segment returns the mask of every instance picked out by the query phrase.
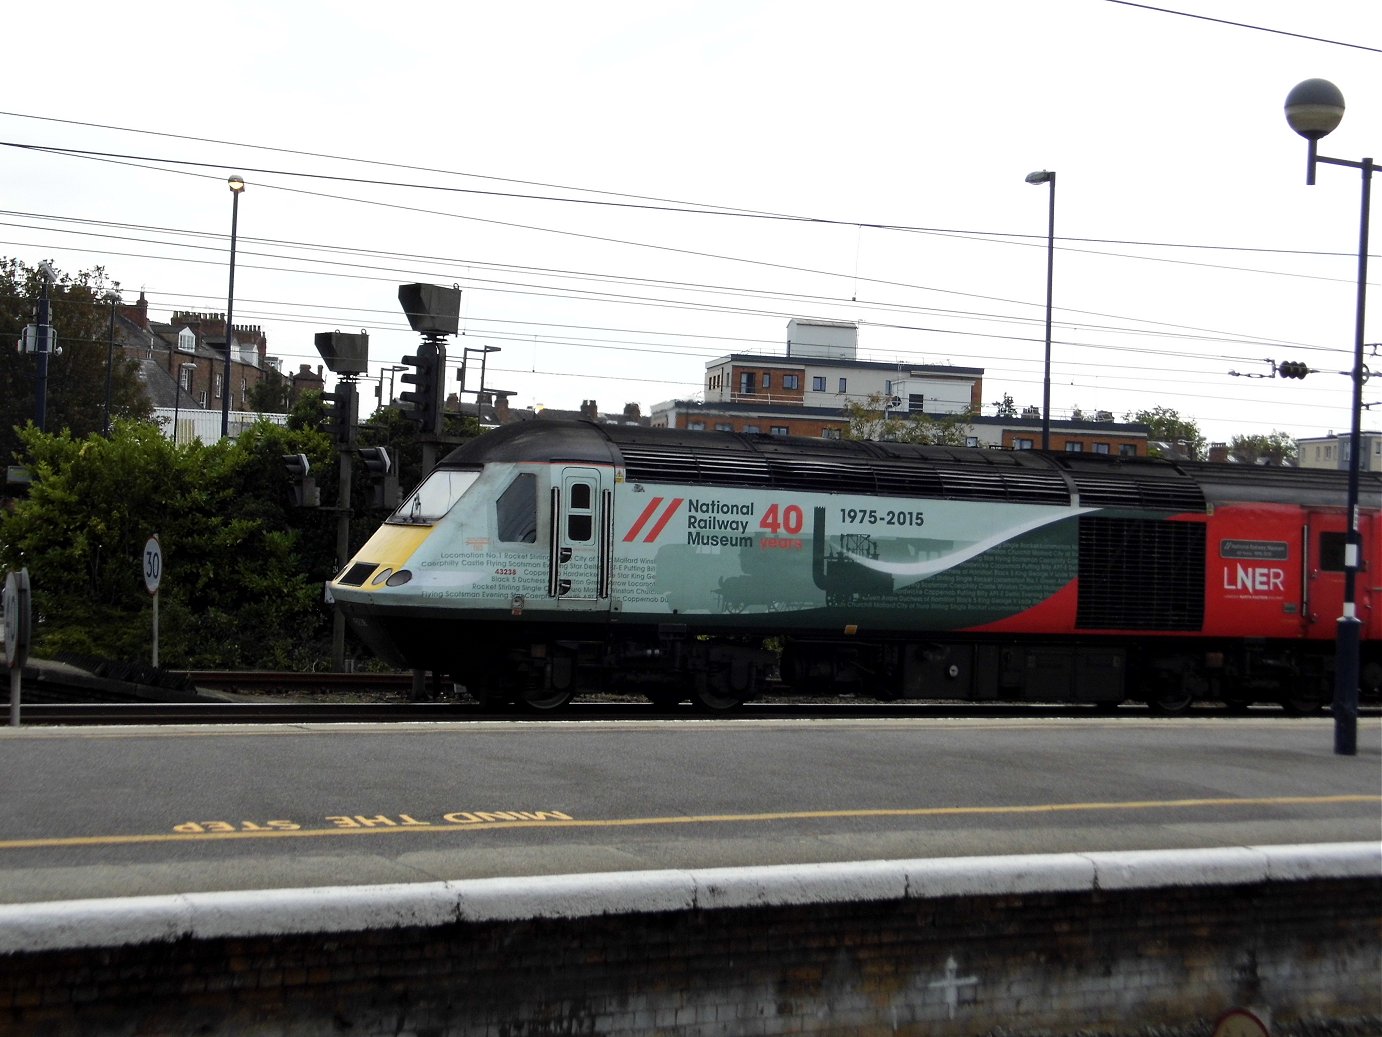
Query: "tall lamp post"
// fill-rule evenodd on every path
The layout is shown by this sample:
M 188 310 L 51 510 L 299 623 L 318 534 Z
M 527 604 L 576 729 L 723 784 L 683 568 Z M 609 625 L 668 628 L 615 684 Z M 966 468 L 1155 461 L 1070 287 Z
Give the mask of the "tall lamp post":
M 226 439 L 229 434 L 229 420 L 232 372 L 231 367 L 231 349 L 233 334 L 233 314 L 238 211 L 238 202 L 240 195 L 245 189 L 245 181 L 238 175 L 233 175 L 227 180 L 232 196 L 232 219 L 230 247 L 228 298 L 227 304 L 224 370 L 222 390 L 222 414 L 221 437 Z
M 175 402 L 173 428 L 173 443 L 175 447 L 178 443 L 179 430 L 178 426 L 180 407 L 180 399 L 182 387 L 183 372 L 189 369 L 195 371 L 197 364 L 190 362 L 184 362 L 178 366 L 175 394 Z
M 104 412 L 104 436 L 109 439 L 111 432 L 111 422 L 113 363 L 116 309 L 121 297 L 116 290 L 107 291 L 105 298 L 110 304 L 110 313 Z
M 1356 755 L 1360 672 L 1361 623 L 1356 610 L 1357 575 L 1360 567 L 1359 502 L 1359 477 L 1361 461 L 1361 431 L 1362 387 L 1367 375 L 1364 360 L 1365 315 L 1371 180 L 1375 166 L 1370 156 L 1357 161 L 1318 156 L 1316 143 L 1339 125 L 1345 109 L 1343 94 L 1334 84 L 1321 78 L 1301 82 L 1286 96 L 1285 113 L 1289 126 L 1308 141 L 1307 185 L 1314 185 L 1317 163 L 1361 169 L 1361 200 L 1351 412 L 1352 417 L 1347 489 L 1347 528 L 1344 563 L 1344 591 L 1342 611 L 1337 628 L 1334 696 L 1332 710 L 1335 722 L 1334 752 L 1339 755 Z
M 1049 183 L 1049 197 L 1045 326 L 1045 352 L 1044 367 L 1041 446 L 1044 451 L 1050 448 L 1051 339 L 1052 333 L 1052 306 L 1056 172 L 1044 170 L 1029 173 L 1024 180 L 1029 184 Z

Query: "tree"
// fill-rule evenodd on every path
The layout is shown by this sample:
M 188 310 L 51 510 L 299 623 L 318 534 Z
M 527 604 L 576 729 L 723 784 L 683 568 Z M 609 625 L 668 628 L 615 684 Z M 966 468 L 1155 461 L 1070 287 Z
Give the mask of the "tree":
M 77 439 L 104 429 L 109 333 L 110 305 L 104 297 L 111 286 L 101 266 L 73 275 L 62 275 L 50 288 L 50 317 L 59 351 L 50 355 L 46 388 L 46 430 L 53 431 L 70 430 Z M 10 459 L 21 445 L 17 429 L 34 420 L 36 395 L 36 356 L 5 348 L 0 350 L 0 454 Z M 0 258 L 0 338 L 8 347 L 19 340 L 26 325 L 34 323 L 43 281 L 38 271 L 14 259 Z M 110 373 L 112 418 L 148 418 L 153 411 L 138 379 L 138 365 L 118 350 L 113 353 Z
M 261 380 L 250 386 L 246 395 L 246 404 L 257 414 L 278 414 L 287 413 L 292 405 L 292 384 L 278 369 L 267 368 Z
M 1229 445 L 1229 455 L 1244 463 L 1253 464 L 1287 465 L 1295 463 L 1298 455 L 1296 444 L 1293 438 L 1284 431 L 1276 430 L 1269 435 L 1255 434 L 1234 436 Z
M 997 401 L 992 405 L 996 408 L 995 415 L 996 417 L 1008 419 L 1016 418 L 1018 414 L 1012 395 L 1005 393 L 1001 401 Z
M 1180 455 L 1190 460 L 1204 459 L 1207 442 L 1193 419 L 1182 418 L 1175 409 L 1158 406 L 1153 408 L 1131 412 L 1125 415 L 1125 421 L 1147 425 L 1149 430 L 1149 452 L 1151 456 Z
M 914 443 L 924 445 L 964 446 L 967 440 L 969 424 L 973 417 L 973 410 L 967 410 L 959 413 L 933 416 L 920 413 L 893 415 L 883 406 L 885 398 L 883 393 L 873 393 L 863 402 L 850 400 L 843 409 L 849 423 L 844 436 L 849 439 Z
M 330 656 L 329 615 L 320 589 L 335 565 L 328 515 L 287 506 L 283 453 L 307 453 L 317 467 L 331 458 L 331 445 L 318 432 L 290 430 L 261 421 L 236 440 L 172 445 L 151 422 L 121 421 L 109 437 L 40 434 L 32 425 L 21 431 L 22 458 L 35 476 L 28 495 L 0 514 L 0 562 L 11 568 L 27 566 L 32 579 L 37 651 L 136 660 L 149 657 L 151 609 L 140 576 L 142 547 L 151 533 L 158 534 L 166 562 L 160 590 L 160 663 L 177 668 L 308 668 Z

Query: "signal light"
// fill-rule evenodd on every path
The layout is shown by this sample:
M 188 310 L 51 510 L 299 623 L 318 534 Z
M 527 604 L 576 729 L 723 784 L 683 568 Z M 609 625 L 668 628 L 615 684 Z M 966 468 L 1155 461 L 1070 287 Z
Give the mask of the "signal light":
M 435 342 L 425 342 L 420 345 L 417 355 L 402 357 L 403 364 L 414 369 L 401 374 L 401 380 L 416 386 L 415 390 L 401 392 L 398 398 L 410 409 L 409 417 L 418 423 L 423 435 L 438 435 L 441 431 L 443 383 L 440 372 L 445 362 L 445 352 Z
M 399 477 L 387 447 L 363 447 L 359 452 L 373 486 L 372 507 L 391 510 L 397 507 L 399 496 Z
M 1302 362 L 1283 361 L 1278 365 L 1277 370 L 1281 377 L 1291 379 L 1304 379 L 1310 371 L 1307 365 Z
M 347 382 L 340 382 L 332 392 L 323 393 L 323 400 L 332 437 L 340 449 L 350 449 L 355 443 L 358 412 L 358 396 L 354 384 Z
M 290 488 L 293 505 L 301 507 L 315 507 L 320 505 L 320 491 L 310 474 L 310 462 L 304 453 L 282 455 L 282 459 L 291 481 Z

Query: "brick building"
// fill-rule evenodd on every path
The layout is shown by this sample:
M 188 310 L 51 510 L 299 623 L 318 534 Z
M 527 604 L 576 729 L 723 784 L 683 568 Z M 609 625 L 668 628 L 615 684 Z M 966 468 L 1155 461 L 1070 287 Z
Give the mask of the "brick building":
M 259 325 L 235 325 L 230 331 L 228 343 L 225 315 L 176 310 L 168 323 L 150 320 L 146 296 L 142 291 L 136 303 L 117 306 L 117 339 L 126 355 L 140 364 L 140 377 L 154 407 L 220 410 L 228 393 L 232 412 L 249 411 L 249 390 L 278 370 L 278 361 L 267 354 L 267 337 Z M 225 362 L 227 348 L 230 352 L 230 382 L 225 385 Z
M 966 441 L 972 446 L 1006 449 L 1032 449 L 1041 445 L 1040 411 L 1032 407 L 1017 417 L 983 417 L 983 369 L 942 364 L 866 361 L 857 359 L 857 324 L 795 319 L 789 322 L 784 355 L 732 354 L 707 362 L 701 400 L 671 400 L 652 407 L 651 425 L 661 427 L 830 438 L 840 438 L 849 427 L 846 405 L 875 406 L 881 402 L 889 417 L 973 415 L 965 424 Z M 1111 414 L 1100 412 L 1092 420 L 1081 417 L 1050 422 L 1051 450 L 1133 456 L 1147 454 L 1148 430 L 1145 426 L 1114 422 Z

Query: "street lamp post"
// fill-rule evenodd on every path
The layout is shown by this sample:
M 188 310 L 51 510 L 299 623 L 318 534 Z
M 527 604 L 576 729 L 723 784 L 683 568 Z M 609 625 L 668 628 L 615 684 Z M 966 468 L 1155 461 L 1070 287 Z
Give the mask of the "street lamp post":
M 1309 79 L 1292 88 L 1285 102 L 1285 113 L 1289 126 L 1308 141 L 1307 185 L 1314 185 L 1317 163 L 1361 169 L 1362 182 L 1351 407 L 1351 428 L 1347 491 L 1347 524 L 1344 565 L 1344 591 L 1342 611 L 1337 628 L 1334 696 L 1332 710 L 1335 722 L 1334 752 L 1339 755 L 1356 755 L 1360 672 L 1361 623 L 1356 608 L 1357 575 L 1360 567 L 1359 489 L 1361 458 L 1362 387 L 1367 375 L 1364 360 L 1365 315 L 1371 180 L 1375 165 L 1369 156 L 1356 162 L 1317 155 L 1317 141 L 1337 127 L 1345 110 L 1343 95 L 1334 84 L 1322 79 Z
M 1051 340 L 1052 334 L 1052 306 L 1056 172 L 1043 170 L 1029 173 L 1024 180 L 1030 184 L 1049 183 L 1049 196 L 1045 325 L 1045 352 L 1044 365 L 1041 445 L 1043 450 L 1049 449 L 1050 441 Z
M 178 443 L 179 430 L 178 425 L 180 407 L 180 398 L 182 386 L 183 371 L 190 369 L 195 371 L 197 364 L 189 362 L 185 362 L 179 365 L 176 378 L 175 401 L 173 428 L 173 443 L 175 447 Z
M 40 432 L 46 431 L 46 400 L 50 353 L 54 346 L 51 319 L 50 286 L 57 278 L 57 272 L 48 261 L 41 261 L 39 267 L 42 284 L 37 315 L 36 345 L 35 412 L 34 424 Z
M 231 347 L 233 335 L 233 315 L 238 209 L 238 198 L 245 189 L 245 182 L 239 175 L 233 175 L 227 180 L 232 196 L 232 221 L 230 245 L 228 297 L 226 319 L 224 371 L 222 390 L 222 414 L 221 437 L 226 438 L 229 434 L 229 420 L 232 371 L 231 370 Z
M 107 291 L 105 298 L 110 304 L 110 313 L 104 415 L 104 436 L 109 439 L 111 432 L 111 422 L 113 363 L 116 309 L 121 297 L 116 290 Z

